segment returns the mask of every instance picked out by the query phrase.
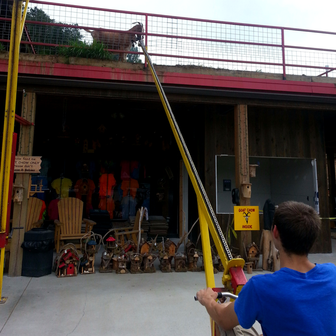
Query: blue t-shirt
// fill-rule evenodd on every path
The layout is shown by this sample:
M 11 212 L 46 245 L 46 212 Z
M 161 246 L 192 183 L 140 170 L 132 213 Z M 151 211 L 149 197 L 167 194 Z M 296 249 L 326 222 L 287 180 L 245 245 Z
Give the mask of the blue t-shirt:
M 273 274 L 257 275 L 252 277 L 243 288 L 234 304 L 234 309 L 238 318 L 240 325 L 245 328 L 250 328 L 256 320 L 261 324 L 264 336 L 296 336 L 300 335 L 311 336 L 336 336 L 336 266 L 330 263 L 325 264 L 317 264 L 313 269 L 306 273 L 302 273 L 288 268 L 283 268 Z

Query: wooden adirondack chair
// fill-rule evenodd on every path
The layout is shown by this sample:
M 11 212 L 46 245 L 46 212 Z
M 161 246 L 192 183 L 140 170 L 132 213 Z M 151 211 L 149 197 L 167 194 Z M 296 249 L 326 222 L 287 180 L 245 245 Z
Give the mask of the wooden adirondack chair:
M 27 220 L 25 228 L 25 231 L 29 231 L 33 228 L 40 228 L 43 223 L 43 219 L 39 220 L 39 218 L 41 211 L 43 203 L 43 201 L 35 197 L 30 197 L 28 201 L 28 205 Z
M 60 246 L 60 241 L 73 240 L 78 240 L 82 238 L 84 234 L 92 230 L 93 226 L 97 223 L 88 219 L 83 219 L 83 202 L 79 199 L 70 197 L 62 199 L 58 202 L 58 206 L 59 220 L 54 220 L 55 226 L 55 246 L 56 252 L 59 252 Z M 85 224 L 85 230 L 86 231 L 82 232 L 82 224 Z
M 139 209 L 136 214 L 134 225 L 133 227 L 126 227 L 113 229 L 116 241 L 118 241 L 121 245 L 122 246 L 124 245 L 126 240 L 132 240 L 136 247 L 137 247 L 139 240 L 139 234 L 143 233 L 144 231 L 143 229 L 139 230 L 139 223 L 141 219 L 141 222 L 145 215 L 145 211 L 142 211 Z

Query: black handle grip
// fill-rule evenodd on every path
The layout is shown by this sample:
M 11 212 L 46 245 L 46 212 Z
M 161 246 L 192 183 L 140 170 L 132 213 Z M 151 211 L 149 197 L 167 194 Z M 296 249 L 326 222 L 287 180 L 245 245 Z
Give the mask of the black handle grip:
M 220 292 L 218 292 L 217 295 L 217 299 L 218 299 L 222 298 L 224 293 Z M 194 300 L 197 301 L 198 301 L 198 300 L 197 296 L 194 296 Z
M 224 297 L 228 297 L 233 299 L 237 299 L 238 297 L 237 295 L 227 292 L 218 292 L 217 295 L 217 299 L 223 298 Z M 197 296 L 194 296 L 194 300 L 197 301 L 198 301 L 198 300 Z

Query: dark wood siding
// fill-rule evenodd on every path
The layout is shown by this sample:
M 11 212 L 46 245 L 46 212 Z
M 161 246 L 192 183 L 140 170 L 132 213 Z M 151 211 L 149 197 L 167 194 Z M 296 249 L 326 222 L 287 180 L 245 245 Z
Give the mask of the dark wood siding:
M 249 135 L 249 150 L 250 156 L 294 157 L 307 158 L 316 158 L 319 190 L 320 214 L 322 218 L 329 218 L 329 212 L 325 150 L 323 112 L 318 111 L 283 108 L 248 107 Z M 217 106 L 207 110 L 205 121 L 205 186 L 213 205 L 215 205 L 215 155 L 224 154 L 234 155 L 234 131 L 233 106 Z M 331 253 L 331 246 L 329 220 L 322 219 L 322 230 L 311 252 Z M 219 222 L 225 231 L 227 224 L 227 215 L 218 215 Z M 254 232 L 251 238 L 259 244 L 259 234 Z

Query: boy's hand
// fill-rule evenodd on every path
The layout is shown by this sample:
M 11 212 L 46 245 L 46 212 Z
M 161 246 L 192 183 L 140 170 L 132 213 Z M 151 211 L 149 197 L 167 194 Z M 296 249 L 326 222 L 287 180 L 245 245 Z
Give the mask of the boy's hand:
M 211 288 L 205 288 L 207 289 L 203 289 L 197 292 L 196 296 L 199 302 L 204 306 L 207 302 L 212 301 L 217 299 L 217 297 L 218 293 L 214 292 Z

